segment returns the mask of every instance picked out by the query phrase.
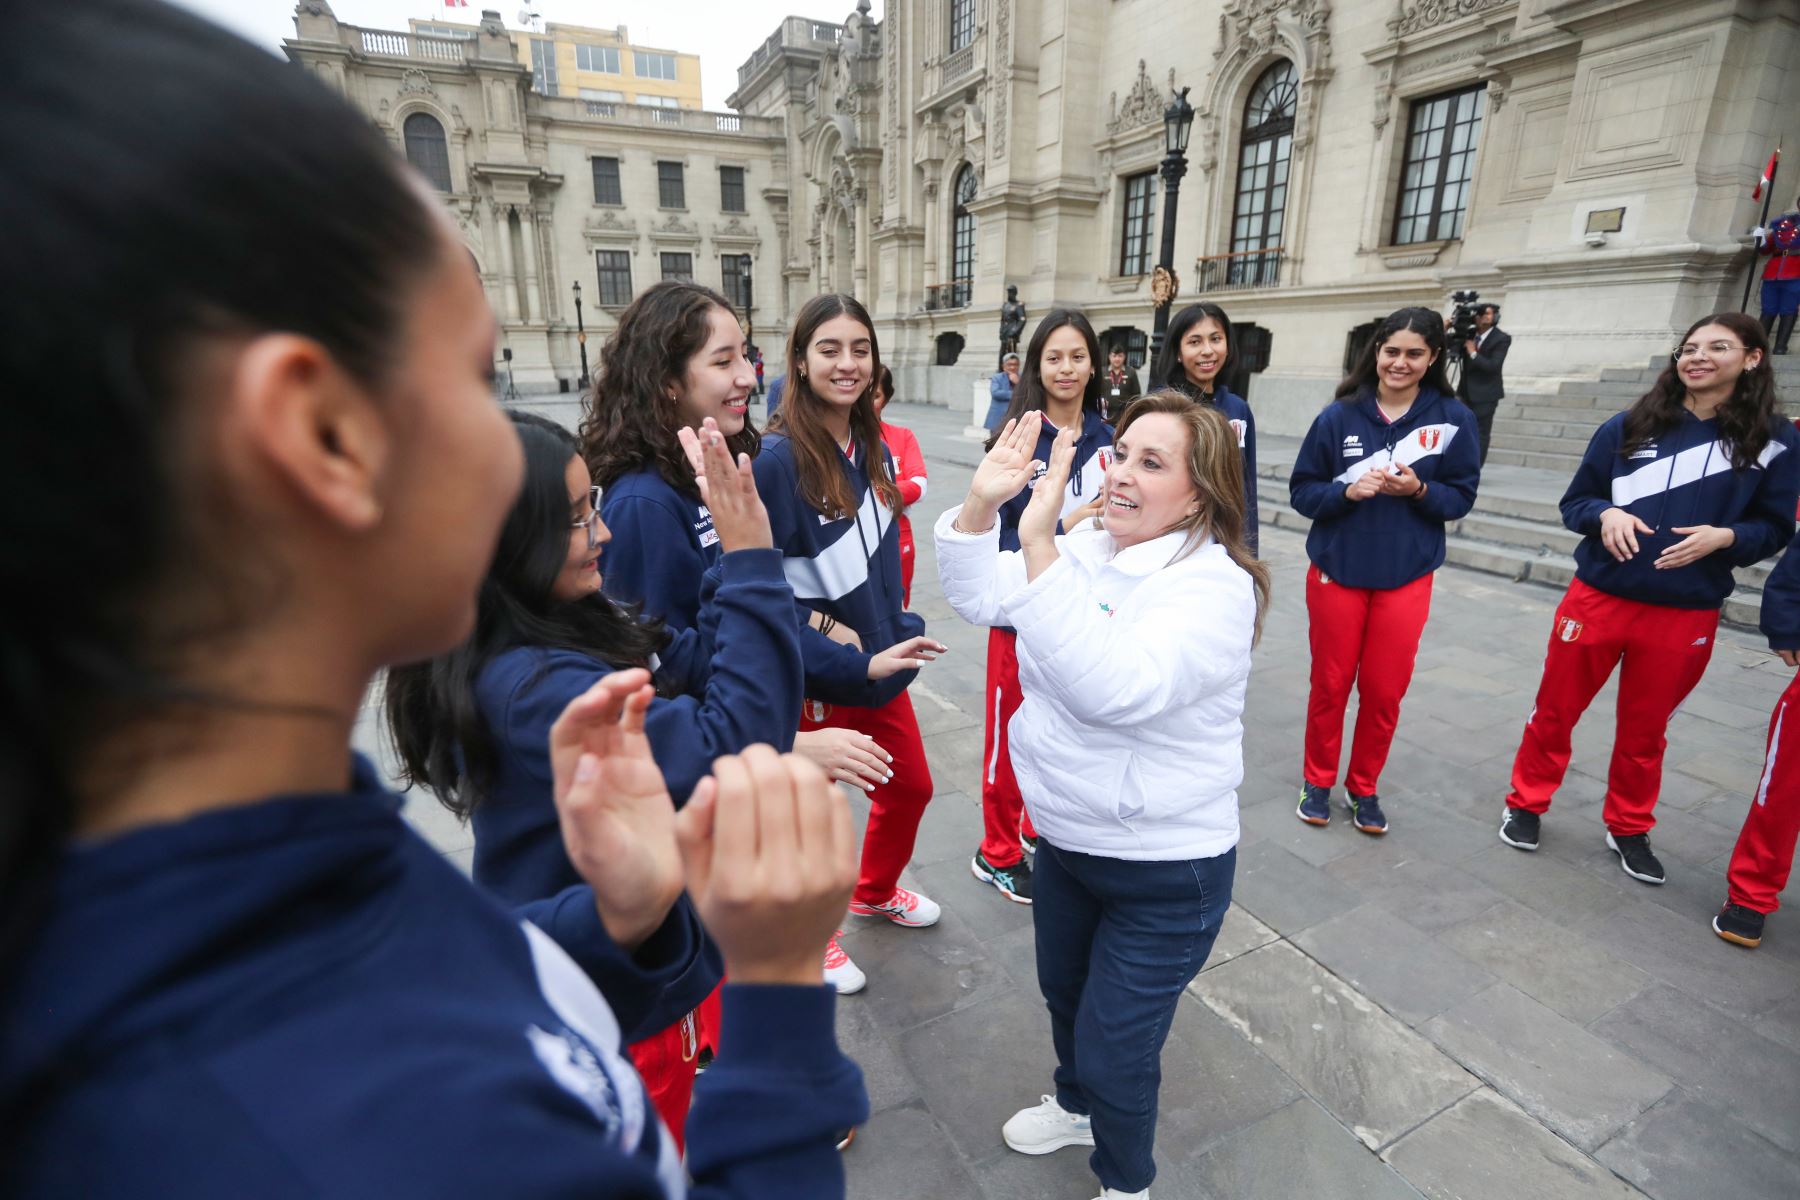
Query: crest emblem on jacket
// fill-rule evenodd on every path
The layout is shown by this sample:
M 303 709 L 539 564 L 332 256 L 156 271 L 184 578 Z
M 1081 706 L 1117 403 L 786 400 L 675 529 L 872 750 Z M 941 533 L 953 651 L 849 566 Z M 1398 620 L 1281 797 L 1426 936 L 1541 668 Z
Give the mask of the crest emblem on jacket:
M 1578 640 L 1584 628 L 1583 623 L 1572 618 L 1565 617 L 1558 621 L 1557 630 L 1559 639 L 1567 644 Z
M 1440 428 L 1434 426 L 1420 429 L 1417 434 L 1420 445 L 1427 451 L 1437 450 L 1442 438 L 1442 432 Z

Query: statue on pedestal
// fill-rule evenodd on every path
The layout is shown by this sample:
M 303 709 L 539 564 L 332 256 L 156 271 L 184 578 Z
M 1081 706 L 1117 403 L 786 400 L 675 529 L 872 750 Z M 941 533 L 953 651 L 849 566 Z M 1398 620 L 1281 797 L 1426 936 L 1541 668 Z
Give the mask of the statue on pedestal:
M 1001 362 L 1008 353 L 1017 353 L 1027 317 L 1025 306 L 1017 300 L 1017 285 L 1008 285 L 1006 290 L 1007 298 L 1001 309 L 1000 331 L 1001 343 L 1000 348 Z

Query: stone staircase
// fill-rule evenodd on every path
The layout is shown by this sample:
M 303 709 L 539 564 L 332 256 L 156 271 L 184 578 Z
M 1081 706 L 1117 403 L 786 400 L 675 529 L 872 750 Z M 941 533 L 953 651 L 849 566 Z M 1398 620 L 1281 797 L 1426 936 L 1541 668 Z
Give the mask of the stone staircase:
M 1492 443 L 1475 510 L 1449 528 L 1448 563 L 1557 588 L 1564 588 L 1574 576 L 1573 551 L 1580 539 L 1562 525 L 1558 503 L 1595 429 L 1644 393 L 1662 369 L 1661 360 L 1645 368 L 1607 368 L 1597 380 L 1563 381 L 1552 391 L 1520 391 L 1509 395 L 1496 414 Z M 1300 439 L 1259 436 L 1258 493 L 1263 524 L 1305 532 L 1311 523 L 1290 508 L 1287 483 Z M 1737 572 L 1738 587 L 1724 607 L 1724 619 L 1731 624 L 1754 628 L 1758 619 L 1761 586 L 1772 560 Z M 1800 416 L 1800 354 L 1775 358 L 1778 392 L 1790 417 Z

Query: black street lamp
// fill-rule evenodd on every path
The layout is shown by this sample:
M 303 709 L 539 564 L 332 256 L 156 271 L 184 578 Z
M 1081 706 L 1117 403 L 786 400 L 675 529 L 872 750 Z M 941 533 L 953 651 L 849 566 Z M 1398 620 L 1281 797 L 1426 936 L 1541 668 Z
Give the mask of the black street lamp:
M 1155 309 L 1151 354 L 1152 364 L 1158 359 L 1165 338 L 1172 301 L 1179 288 L 1179 281 L 1173 269 L 1177 212 L 1180 182 L 1187 172 L 1186 154 L 1194 113 L 1187 99 L 1189 87 L 1182 87 L 1164 113 L 1166 155 L 1161 164 L 1160 171 L 1164 184 L 1164 206 L 1159 264 L 1153 275 L 1151 288 Z
M 582 315 L 581 284 L 578 280 L 573 283 L 574 300 L 578 331 L 578 343 L 581 365 L 578 388 L 585 389 L 589 386 L 589 371 L 585 345 L 585 332 Z

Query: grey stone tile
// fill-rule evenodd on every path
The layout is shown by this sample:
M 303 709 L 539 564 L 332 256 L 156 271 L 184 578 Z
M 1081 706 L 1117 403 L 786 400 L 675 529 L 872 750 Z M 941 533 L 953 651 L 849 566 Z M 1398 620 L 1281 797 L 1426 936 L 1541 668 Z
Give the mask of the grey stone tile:
M 1800 1160 L 1746 1129 L 1742 1123 L 1679 1091 L 1662 1104 L 1634 1121 L 1597 1152 L 1597 1159 L 1658 1200 L 1712 1200 L 1718 1196 L 1738 1200 L 1790 1200 L 1800 1193 Z
M 1328 827 L 1315 827 L 1300 821 L 1295 814 L 1295 801 L 1286 804 L 1270 802 L 1241 810 L 1240 820 L 1247 837 L 1281 847 L 1315 867 L 1323 866 L 1334 859 L 1358 850 L 1356 842 L 1368 836 L 1356 832 L 1345 819 L 1334 819 Z
M 983 997 L 1011 990 L 1011 978 L 954 910 L 947 908 L 938 924 L 926 929 L 903 929 L 882 920 L 849 917 L 841 945 L 869 978 L 867 989 L 856 998 L 892 1029 L 903 1030 L 974 1003 Z
M 947 913 L 953 912 L 976 937 L 986 941 L 1032 924 L 1033 908 L 1006 898 L 991 885 L 975 878 L 969 865 L 976 846 L 970 844 L 967 855 L 942 860 L 912 869 L 909 874 L 919 887 L 942 905 Z
M 1753 1024 L 1753 1028 L 1763 1036 L 1793 1049 L 1800 1050 L 1800 993 L 1793 999 L 1777 1006 L 1761 1016 Z M 1765 931 L 1765 945 L 1768 936 Z
M 1334 1200 L 1417 1200 L 1419 1193 L 1393 1170 L 1373 1155 L 1347 1130 L 1314 1101 L 1303 1097 L 1193 1160 L 1173 1167 L 1167 1173 L 1175 1195 L 1234 1200 L 1269 1198 L 1330 1197 Z
M 1642 1194 L 1490 1089 L 1482 1087 L 1410 1133 L 1381 1155 L 1429 1200 L 1635 1200 Z
M 1504 901 L 1484 913 L 1440 933 L 1440 939 L 1463 955 L 1577 1024 L 1585 1025 L 1639 993 L 1651 980 L 1645 972 L 1612 955 L 1591 940 L 1557 926 L 1514 901 Z
M 1404 848 L 1399 856 L 1379 851 L 1350 856 L 1327 865 L 1326 873 L 1383 905 L 1387 910 L 1416 928 L 1433 933 L 1482 913 L 1503 899 L 1503 894 L 1470 875 L 1461 865 L 1446 865 L 1420 855 L 1405 856 Z
M 971 1169 L 980 1191 L 968 1194 L 988 1200 L 1093 1200 L 1101 1188 L 1088 1164 L 1092 1151 L 1086 1147 L 1068 1147 L 1044 1156 L 1028 1156 L 1002 1148 L 998 1153 L 975 1164 Z M 892 1200 L 918 1195 L 908 1191 L 895 1194 Z
M 1298 1086 L 1273 1061 L 1212 1010 L 1190 995 L 1181 998 L 1163 1056 L 1163 1072 L 1156 1139 L 1160 1157 L 1176 1158 L 1213 1143 L 1287 1105 L 1302 1094 Z
M 923 814 L 910 862 L 915 869 L 941 862 L 955 861 L 966 866 L 979 847 L 982 839 L 982 817 L 978 799 L 960 791 L 940 787 Z
M 1054 1091 L 1052 1079 L 1055 1062 L 1047 1014 L 1040 999 L 1008 991 L 898 1034 L 901 1058 L 919 1085 L 925 1104 L 949 1132 L 958 1152 L 968 1161 L 986 1160 L 1003 1149 L 1000 1127 L 1015 1111 L 1038 1103 L 1040 1095 Z
M 1280 934 L 1290 936 L 1360 902 L 1362 897 L 1281 847 L 1264 841 L 1240 846 L 1234 886 L 1234 901 Z
M 843 1156 L 850 1200 L 893 1200 L 897 1197 L 946 1197 L 974 1195 L 976 1183 L 938 1120 L 925 1107 L 915 1102 L 886 1109 L 873 1115 Z
M 836 1033 L 841 1050 L 862 1068 L 872 1113 L 897 1105 L 916 1101 L 920 1093 L 919 1086 L 901 1056 L 891 1028 L 866 1001 L 866 992 L 839 998 L 836 1008 Z
M 1499 984 L 1427 1023 L 1422 1030 L 1447 1052 L 1533 1116 L 1582 1149 L 1593 1150 L 1622 1125 L 1664 1096 L 1673 1081 L 1508 985 Z
M 1305 930 L 1292 941 L 1360 992 L 1412 1027 L 1493 984 L 1495 977 L 1427 935 L 1398 920 L 1378 904 L 1366 904 Z
M 1665 982 L 1738 1016 L 1754 1016 L 1792 998 L 1800 981 L 1791 963 L 1757 952 L 1749 953 L 1714 936 L 1707 923 L 1713 910 L 1709 907 L 1684 918 L 1652 902 L 1621 907 L 1590 924 L 1585 931 L 1606 949 Z
M 1476 1080 L 1430 1044 L 1287 943 L 1277 941 L 1201 975 L 1189 990 L 1270 1058 L 1372 1149 L 1379 1148 L 1477 1086 Z
M 1262 946 L 1279 939 L 1280 935 L 1234 902 L 1228 909 L 1203 970 L 1209 970 Z
M 1625 904 L 1627 897 L 1621 884 L 1635 884 L 1621 874 L 1616 883 L 1610 878 L 1600 878 L 1540 853 L 1522 852 L 1498 841 L 1500 810 L 1495 809 L 1493 822 L 1494 836 L 1493 847 L 1461 863 L 1458 868 L 1559 925 L 1571 928 L 1591 924 Z
M 1686 1093 L 1730 1115 L 1791 1152 L 1800 1152 L 1800 1053 L 1744 1029 L 1743 1022 L 1674 989 L 1656 985 L 1594 1023 L 1590 1029 L 1678 1081 Z

